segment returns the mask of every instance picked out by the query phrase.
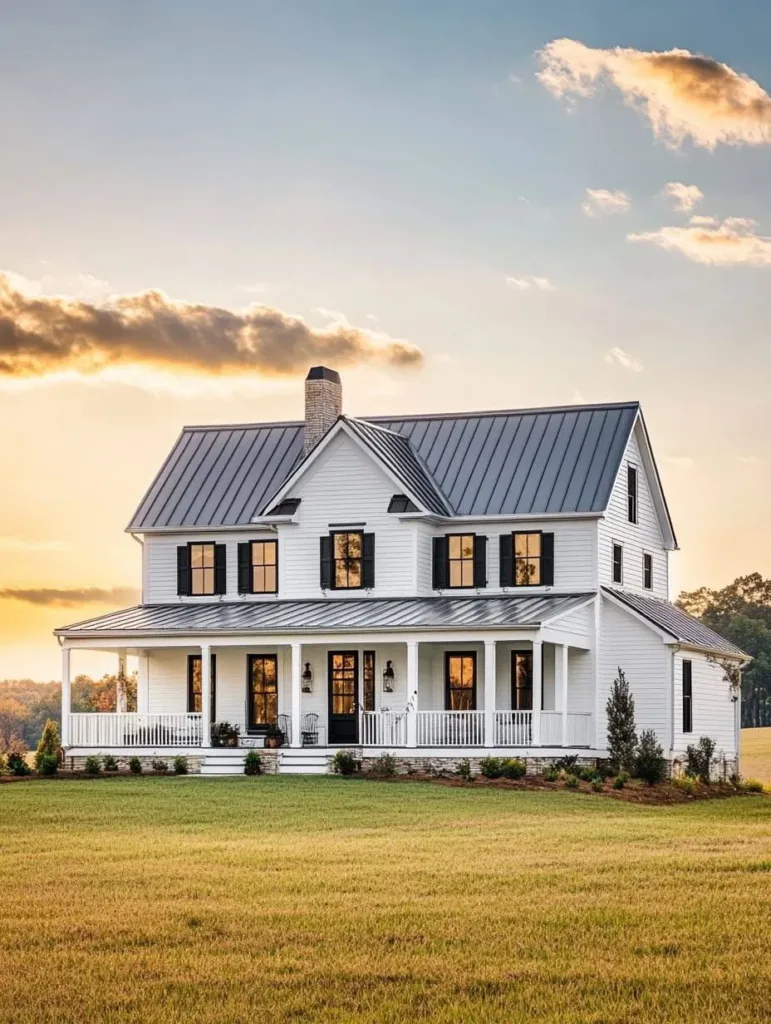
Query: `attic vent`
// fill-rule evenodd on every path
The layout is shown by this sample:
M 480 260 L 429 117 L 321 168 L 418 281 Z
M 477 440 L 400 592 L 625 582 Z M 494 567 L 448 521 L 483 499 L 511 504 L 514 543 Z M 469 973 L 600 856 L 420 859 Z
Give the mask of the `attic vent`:
M 296 498 L 291 498 L 283 500 L 267 512 L 267 516 L 279 516 L 292 515 L 296 512 L 301 500 Z
M 405 494 L 396 494 L 391 497 L 388 508 L 388 513 L 395 513 L 418 512 L 419 510 L 411 500 Z

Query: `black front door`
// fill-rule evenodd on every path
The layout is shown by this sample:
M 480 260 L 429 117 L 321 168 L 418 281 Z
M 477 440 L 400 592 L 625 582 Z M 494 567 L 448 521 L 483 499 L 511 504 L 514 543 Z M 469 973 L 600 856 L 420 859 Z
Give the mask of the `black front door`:
M 344 651 L 342 652 L 330 652 L 328 657 L 329 705 L 329 744 L 358 744 L 358 685 L 359 671 L 357 651 Z

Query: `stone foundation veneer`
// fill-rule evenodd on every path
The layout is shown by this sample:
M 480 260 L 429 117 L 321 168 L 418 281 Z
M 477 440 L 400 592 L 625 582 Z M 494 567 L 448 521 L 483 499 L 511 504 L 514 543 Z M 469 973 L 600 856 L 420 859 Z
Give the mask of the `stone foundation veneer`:
M 129 772 L 129 761 L 136 756 L 140 761 L 144 772 L 153 773 L 152 762 L 156 760 L 162 760 L 166 762 L 169 775 L 174 775 L 173 765 L 175 756 L 186 756 L 189 776 L 199 774 L 206 755 L 178 755 L 172 754 L 144 755 L 135 755 L 128 753 L 114 756 L 121 772 Z M 258 752 L 260 756 L 263 774 L 278 774 L 279 752 L 275 750 L 259 748 Z M 63 766 L 65 770 L 71 770 L 82 773 L 85 769 L 86 756 L 69 757 L 65 755 Z M 96 751 L 91 756 L 96 756 L 102 761 L 106 754 Z M 234 758 L 234 768 L 243 771 L 243 767 Z M 212 752 L 216 755 L 219 748 L 212 748 Z M 105 773 L 103 768 L 101 774 L 111 775 L 114 773 Z M 244 757 L 248 751 L 243 750 Z
M 396 773 L 402 775 L 424 773 L 457 775 L 461 761 L 468 760 L 473 775 L 480 775 L 480 763 L 489 756 L 499 757 L 494 753 L 481 756 L 467 757 L 432 757 L 424 756 L 406 757 L 394 755 Z M 524 757 L 519 759 L 525 762 L 528 775 L 541 774 L 553 765 L 555 758 Z M 377 769 L 380 757 L 366 755 L 361 758 L 362 772 L 366 773 Z M 596 767 L 597 757 L 578 757 L 577 766 L 579 770 L 587 766 Z

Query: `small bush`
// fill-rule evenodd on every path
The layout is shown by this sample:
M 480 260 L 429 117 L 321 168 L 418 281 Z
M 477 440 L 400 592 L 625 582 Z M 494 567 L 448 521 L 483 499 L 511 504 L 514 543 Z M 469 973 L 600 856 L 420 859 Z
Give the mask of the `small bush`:
M 130 758 L 129 763 L 129 769 L 132 774 L 141 774 L 143 770 L 142 763 L 139 757 L 135 756 Z
M 759 793 L 764 792 L 764 784 L 760 781 L 756 779 L 747 779 L 740 783 L 741 788 L 746 792 Z
M 333 771 L 337 774 L 348 776 L 355 774 L 360 770 L 360 763 L 353 752 L 344 750 L 337 751 L 332 760 Z
M 610 762 L 616 770 L 622 769 L 629 770 L 633 767 L 634 755 L 637 744 L 637 738 L 635 722 L 635 703 L 623 670 L 619 666 L 617 676 L 613 683 L 606 706 L 607 724 L 607 743 Z
M 641 733 L 638 746 L 635 753 L 634 766 L 636 776 L 644 781 L 649 785 L 659 784 L 666 776 L 666 760 L 663 754 L 663 750 L 653 730 L 645 730 Z
M 566 755 L 553 761 L 553 768 L 558 772 L 564 772 L 570 774 L 574 774 L 578 761 L 578 755 Z
M 262 763 L 260 754 L 255 749 L 250 749 L 247 753 L 244 760 L 244 773 L 247 775 L 258 775 L 262 773 Z
M 604 787 L 604 780 L 602 776 L 596 775 L 592 778 L 591 783 L 593 791 L 598 792 L 602 792 Z
M 6 768 L 6 764 L 4 755 L 0 751 L 0 775 L 4 774 Z
M 42 776 L 52 776 L 57 773 L 59 766 L 59 759 L 57 755 L 53 754 L 44 754 L 36 759 L 38 773 Z
M 612 785 L 614 790 L 620 790 L 624 789 L 627 780 L 621 776 L 627 773 L 620 773 L 613 781 Z
M 695 777 L 689 775 L 685 775 L 672 779 L 672 783 L 677 789 L 681 790 L 690 795 L 695 793 L 697 781 Z
M 31 769 L 27 763 L 24 753 L 17 751 L 13 751 L 7 754 L 7 767 L 10 774 L 16 776 L 25 776 L 31 774 Z
M 630 776 L 628 772 L 624 771 L 619 771 L 617 778 L 621 780 L 625 784 L 629 782 Z
M 608 760 L 598 760 L 594 771 L 596 775 L 605 779 L 612 778 L 616 773 Z
M 565 786 L 569 789 L 574 790 L 579 788 L 579 780 L 577 776 L 573 774 L 567 774 L 565 781 Z
M 583 781 L 591 782 L 596 775 L 596 771 L 591 767 L 587 766 L 582 768 L 578 774 L 579 778 Z
M 101 771 L 102 763 L 99 757 L 95 755 L 87 756 L 84 763 L 84 772 L 88 774 L 99 774 Z
M 524 777 L 527 771 L 526 764 L 522 759 L 518 758 L 503 759 L 501 766 L 502 775 L 507 778 L 512 779 L 520 779 Z
M 105 772 L 117 772 L 119 769 L 118 760 L 112 755 L 106 755 L 103 759 L 103 767 Z
M 503 771 L 501 759 L 496 757 L 486 757 L 480 760 L 479 770 L 482 775 L 488 778 L 493 779 L 501 777 Z
M 716 746 L 715 741 L 708 737 L 701 737 L 696 745 L 688 745 L 686 752 L 686 773 L 690 776 L 700 779 L 706 784 L 710 784 L 712 763 Z
M 35 766 L 39 772 L 41 763 L 43 757 L 55 757 L 58 763 L 61 754 L 59 727 L 57 722 L 51 719 L 47 719 L 41 734 L 41 737 L 37 745 L 35 760 Z M 50 771 L 44 774 L 54 774 Z
M 559 773 L 557 769 L 552 767 L 546 769 L 544 773 L 544 777 L 546 781 L 550 782 L 554 782 L 558 781 L 559 777 Z
M 376 775 L 384 777 L 393 777 L 396 773 L 396 760 L 393 755 L 383 751 L 376 760 L 371 771 Z
M 230 746 L 237 746 L 240 733 L 240 727 L 225 721 L 211 724 L 211 742 L 213 747 Z
M 472 781 L 472 773 L 470 760 L 467 757 L 459 761 L 457 769 L 457 773 L 464 782 L 468 782 Z
M 183 775 L 188 774 L 188 759 L 184 756 L 178 756 L 174 758 L 173 765 L 174 774 Z
M 151 761 L 151 766 L 154 771 L 159 772 L 166 773 L 168 770 L 168 766 L 167 762 L 163 759 L 158 758 Z

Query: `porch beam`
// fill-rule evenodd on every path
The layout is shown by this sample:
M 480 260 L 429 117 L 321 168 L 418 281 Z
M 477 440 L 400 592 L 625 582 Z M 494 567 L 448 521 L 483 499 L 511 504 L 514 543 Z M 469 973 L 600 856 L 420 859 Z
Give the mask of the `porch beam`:
M 562 717 L 561 722 L 561 745 L 565 748 L 568 744 L 568 679 L 569 647 L 566 645 L 556 646 L 555 655 L 555 667 L 557 678 L 556 682 L 559 691 L 558 702 Z
M 66 749 L 70 744 L 71 687 L 70 670 L 70 650 L 64 646 L 61 651 L 62 657 L 61 684 L 61 712 L 62 716 L 61 739 L 62 746 Z
M 207 644 L 201 644 L 201 743 L 202 747 L 211 747 L 211 647 Z
M 291 646 L 291 747 L 298 747 L 302 746 L 301 727 L 301 711 L 302 689 L 301 683 L 302 663 L 302 648 L 300 642 L 293 642 Z
M 543 641 L 535 638 L 532 643 L 533 700 L 532 723 L 532 744 L 537 747 L 541 745 L 541 714 L 543 702 L 542 692 L 543 686 L 543 662 L 542 653 Z
M 484 734 L 486 747 L 495 747 L 495 711 L 496 689 L 496 640 L 486 640 L 484 646 Z

